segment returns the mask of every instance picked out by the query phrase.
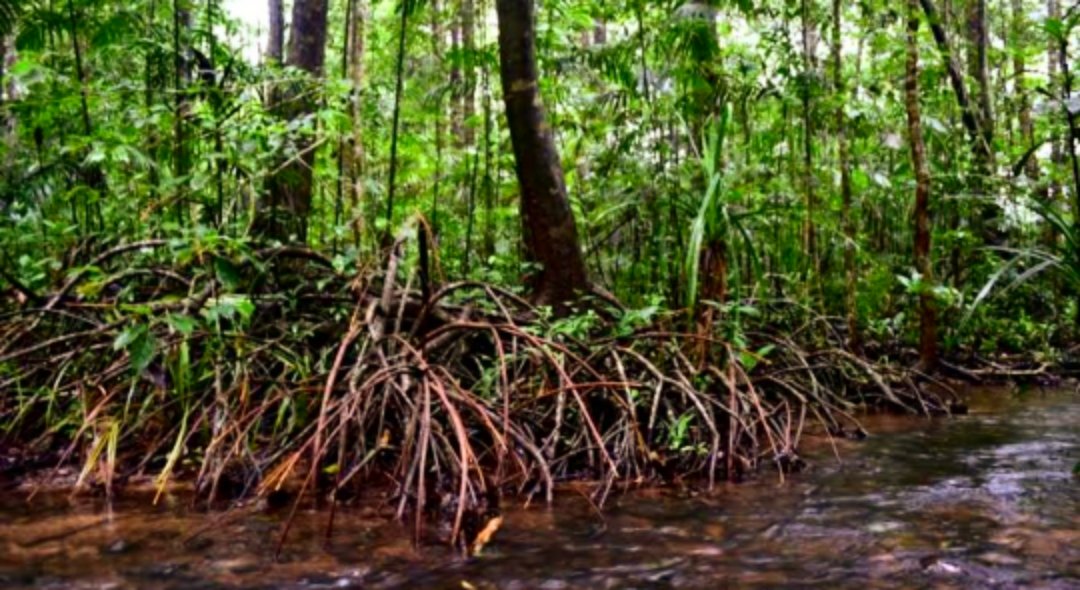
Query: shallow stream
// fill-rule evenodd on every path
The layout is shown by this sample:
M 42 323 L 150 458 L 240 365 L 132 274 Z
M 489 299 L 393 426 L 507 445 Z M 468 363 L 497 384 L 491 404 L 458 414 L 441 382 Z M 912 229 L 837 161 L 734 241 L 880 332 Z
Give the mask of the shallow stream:
M 867 418 L 871 438 L 860 442 L 810 443 L 811 469 L 781 484 L 773 476 L 699 495 L 669 491 L 639 492 L 612 499 L 601 518 L 584 499 L 565 493 L 554 507 L 508 508 L 504 526 L 481 556 L 465 562 L 440 545 L 413 550 L 406 530 L 363 509 L 340 510 L 331 539 L 326 540 L 327 513 L 301 512 L 278 561 L 272 558 L 284 515 L 256 513 L 228 516 L 196 510 L 180 497 L 167 497 L 155 508 L 145 499 L 128 499 L 107 510 L 101 500 L 42 494 L 29 503 L 18 493 L 0 498 L 0 588 L 407 588 L 717 588 L 732 587 L 905 588 L 1080 588 L 1080 477 L 1072 473 L 1080 457 L 1080 394 L 1034 390 L 1019 394 L 1000 390 L 974 395 L 971 414 L 949 419 Z

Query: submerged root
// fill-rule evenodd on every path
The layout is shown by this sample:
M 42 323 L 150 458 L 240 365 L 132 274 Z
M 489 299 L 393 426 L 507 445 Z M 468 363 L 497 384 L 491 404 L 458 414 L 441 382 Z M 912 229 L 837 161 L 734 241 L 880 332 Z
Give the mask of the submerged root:
M 717 336 L 682 333 L 657 322 L 619 333 L 599 319 L 584 328 L 551 319 L 517 295 L 483 283 L 461 282 L 435 289 L 399 272 L 406 243 L 398 240 L 384 270 L 344 275 L 319 254 L 298 248 L 254 249 L 240 243 L 178 257 L 183 264 L 160 265 L 162 241 L 112 247 L 68 275 L 36 305 L 7 314 L 0 325 L 0 390 L 7 392 L 0 413 L 12 437 L 44 432 L 66 444 L 64 461 L 82 457 L 84 479 L 108 485 L 140 474 L 153 475 L 159 490 L 178 475 L 192 478 L 209 500 L 283 491 L 342 502 L 376 485 L 393 489 L 398 517 L 413 519 L 418 542 L 434 521 L 448 526 L 446 537 L 467 550 L 491 533 L 503 493 L 550 501 L 558 481 L 597 481 L 593 500 L 600 505 L 616 485 L 697 479 L 711 486 L 718 480 L 736 480 L 766 465 L 783 475 L 799 467 L 798 440 L 811 422 L 832 433 L 858 427 L 852 415 L 857 404 L 883 404 L 927 414 L 945 410 L 948 405 L 925 388 L 926 378 L 875 364 L 830 344 L 809 351 L 791 339 L 764 332 L 750 333 L 739 346 Z

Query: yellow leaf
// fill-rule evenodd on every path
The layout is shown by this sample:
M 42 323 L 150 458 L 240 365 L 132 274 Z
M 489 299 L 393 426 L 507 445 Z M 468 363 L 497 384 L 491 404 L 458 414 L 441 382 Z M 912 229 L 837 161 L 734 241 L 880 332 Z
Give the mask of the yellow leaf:
M 485 545 L 489 543 L 502 524 L 504 518 L 500 515 L 489 520 L 473 541 L 470 552 L 473 555 L 479 555 Z

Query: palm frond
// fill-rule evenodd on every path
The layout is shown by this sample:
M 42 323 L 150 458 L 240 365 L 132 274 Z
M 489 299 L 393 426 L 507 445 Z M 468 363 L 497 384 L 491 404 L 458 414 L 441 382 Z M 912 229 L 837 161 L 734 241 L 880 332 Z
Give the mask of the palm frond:
M 713 120 L 702 143 L 702 152 L 699 160 L 707 188 L 692 224 L 690 239 L 686 253 L 685 265 L 688 283 L 687 294 L 687 305 L 692 308 L 697 302 L 700 267 L 701 249 L 718 234 L 729 231 L 730 225 L 729 212 L 725 202 L 724 173 L 722 165 L 724 143 L 731 114 L 731 105 L 725 105 L 719 118 Z
M 25 0 L 0 0 L 0 39 L 5 38 L 14 31 L 21 13 L 26 3 Z

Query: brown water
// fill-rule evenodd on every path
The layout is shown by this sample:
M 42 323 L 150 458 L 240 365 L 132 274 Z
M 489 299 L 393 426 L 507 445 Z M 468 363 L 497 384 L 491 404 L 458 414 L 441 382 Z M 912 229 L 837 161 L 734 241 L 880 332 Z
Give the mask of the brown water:
M 711 588 L 734 587 L 905 588 L 1080 588 L 1080 479 L 1071 473 L 1080 456 L 1080 395 L 1034 391 L 1020 396 L 998 392 L 975 399 L 972 415 L 932 421 L 893 418 L 868 420 L 873 437 L 863 442 L 840 441 L 840 462 L 827 444 L 812 445 L 812 469 L 781 485 L 772 476 L 705 495 L 652 491 L 613 499 L 602 519 L 584 501 L 566 493 L 554 508 L 511 509 L 493 544 L 480 557 L 464 562 L 439 545 L 413 551 L 402 526 L 385 522 L 370 510 L 351 509 L 339 512 L 333 537 L 325 540 L 326 513 L 301 513 L 279 560 L 272 559 L 283 516 L 253 513 L 225 517 L 190 509 L 186 501 L 169 497 L 155 509 L 145 500 L 127 500 L 107 512 L 99 500 L 39 497 L 29 504 L 14 495 L 0 499 L 0 588 L 389 588 Z

